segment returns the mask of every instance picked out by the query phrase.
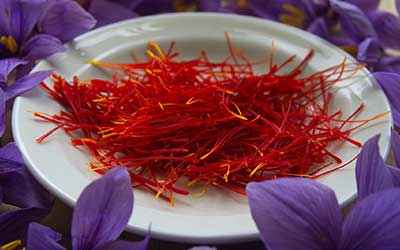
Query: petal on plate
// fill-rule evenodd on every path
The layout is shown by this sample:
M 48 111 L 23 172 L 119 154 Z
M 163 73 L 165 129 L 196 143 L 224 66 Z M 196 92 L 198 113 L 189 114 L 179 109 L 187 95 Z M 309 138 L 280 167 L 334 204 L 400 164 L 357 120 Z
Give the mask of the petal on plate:
M 391 107 L 394 112 L 394 113 L 399 114 L 400 110 L 400 75 L 395 73 L 381 72 L 374 72 L 373 75 L 377 81 L 379 85 L 386 95 L 390 103 Z M 393 116 L 395 126 L 400 127 L 400 116 L 395 115 L 397 116 Z
M 15 143 L 16 142 L 11 142 L 0 148 L 0 160 L 7 160 L 12 161 L 23 164 L 24 162 L 21 152 L 20 153 L 19 149 Z
M 350 3 L 344 1 L 336 0 L 330 0 L 332 10 L 339 14 L 339 20 L 343 31 L 356 42 L 360 42 L 369 37 L 377 37 L 376 32 L 372 24 L 368 18 L 361 9 L 354 5 Z
M 0 82 L 6 82 L 9 74 L 17 67 L 21 65 L 27 64 L 28 62 L 24 60 L 17 58 L 10 58 L 6 59 L 0 60 Z
M 38 71 L 25 76 L 19 79 L 10 86 L 9 86 L 5 92 L 6 96 L 6 100 L 9 100 L 30 90 L 35 87 L 51 75 L 52 71 Z
M 120 240 L 114 241 L 98 247 L 93 250 L 147 250 L 150 238 L 148 235 L 143 241 L 136 242 L 124 241 Z
M 23 43 L 31 34 L 39 19 L 42 15 L 47 4 L 47 0 L 12 0 L 11 9 L 9 15 L 10 21 L 10 34 L 15 38 L 18 43 Z
M 340 238 L 341 232 L 342 220 L 339 206 L 334 192 L 324 185 L 312 180 L 296 178 L 281 178 L 281 179 L 256 183 L 251 183 L 247 185 L 247 192 L 251 213 L 260 232 L 261 237 L 265 245 L 269 249 L 281 250 L 292 249 L 303 250 L 336 249 Z
M 40 34 L 32 37 L 25 43 L 21 49 L 25 60 L 33 61 L 46 58 L 56 53 L 65 51 L 64 47 L 60 40 L 50 35 L 44 34 Z
M 13 211 L 10 211 L 0 214 L 0 245 L 14 240 L 21 239 L 25 237 L 28 226 L 30 222 L 37 221 L 41 219 L 46 215 L 43 211 L 43 209 L 33 208 L 28 208 L 26 209 L 21 209 Z
M 46 10 L 46 15 L 43 15 L 38 24 L 40 32 L 48 34 L 58 38 L 61 42 L 65 43 L 71 40 L 77 36 L 91 29 L 96 25 L 96 21 L 92 15 L 84 10 L 79 4 L 74 1 L 68 0 L 59 0 L 57 1 L 52 1 Z M 108 9 L 107 9 L 108 13 L 112 12 Z
M 114 240 L 120 235 L 125 228 L 128 221 L 131 215 L 133 207 L 133 193 L 128 173 L 125 168 L 117 167 L 111 170 L 101 178 L 96 180 L 85 188 L 81 194 L 76 204 L 74 211 L 71 230 L 73 249 L 92 249 L 99 246 Z
M 59 244 L 58 245 L 58 241 L 60 241 L 62 237 L 62 235 L 54 231 L 50 228 L 34 222 L 29 224 L 26 242 L 26 246 L 27 250 L 61 250 L 66 249 Z
M 363 146 L 361 151 L 357 158 L 356 167 L 357 190 L 358 198 L 360 200 L 374 193 L 390 188 L 400 185 L 400 169 L 393 168 L 386 165 L 383 159 L 380 154 L 378 145 L 379 137 L 378 135 L 368 140 Z
M 133 11 L 117 3 L 107 0 L 97 0 L 90 3 L 89 11 L 94 17 L 97 21 L 97 27 L 103 26 L 112 23 L 124 20 L 133 18 L 137 16 Z
M 372 67 L 375 67 L 378 62 L 379 62 L 383 55 L 383 50 L 380 44 L 377 39 L 369 37 L 359 44 L 358 48 L 357 59 L 362 62 L 367 64 Z
M 367 13 L 378 35 L 380 43 L 386 48 L 400 49 L 400 42 L 399 44 L 400 36 L 400 18 L 388 12 L 382 11 L 375 11 Z
M 351 3 L 357 6 L 361 9 L 366 12 L 372 11 L 377 9 L 380 3 L 380 0 L 347 0 L 347 2 Z
M 391 189 L 370 195 L 360 202 L 356 204 L 348 215 L 344 223 L 341 245 L 341 249 L 354 250 L 358 249 L 367 250 L 380 250 L 397 249 L 400 244 L 400 215 L 400 207 L 398 203 L 400 199 L 400 188 Z

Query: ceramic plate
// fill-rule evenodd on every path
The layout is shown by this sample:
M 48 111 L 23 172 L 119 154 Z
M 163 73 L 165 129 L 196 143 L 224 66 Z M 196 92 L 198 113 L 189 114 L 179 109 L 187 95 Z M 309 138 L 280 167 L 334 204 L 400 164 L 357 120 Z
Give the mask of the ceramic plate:
M 174 40 L 177 44 L 177 48 L 187 59 L 196 56 L 201 49 L 205 49 L 213 59 L 221 59 L 228 54 L 224 32 L 228 32 L 236 47 L 243 49 L 252 60 L 265 59 L 274 41 L 276 49 L 276 61 L 282 61 L 294 53 L 300 59 L 312 48 L 316 52 L 306 71 L 313 72 L 338 64 L 347 56 L 351 62 L 350 56 L 334 46 L 313 35 L 300 30 L 280 24 L 255 18 L 232 15 L 204 13 L 189 13 L 152 16 L 121 22 L 95 30 L 79 37 L 69 44 L 66 52 L 52 57 L 39 63 L 35 70 L 52 69 L 69 79 L 74 75 L 87 79 L 95 77 L 100 78 L 109 78 L 108 72 L 102 71 L 87 63 L 92 59 L 116 62 L 131 62 L 131 52 L 142 56 L 148 41 L 156 41 L 166 48 Z M 174 207 L 160 200 L 156 200 L 152 194 L 135 189 L 135 207 L 126 230 L 141 234 L 146 234 L 151 223 L 152 237 L 166 240 L 197 243 L 214 243 L 247 241 L 258 237 L 257 229 L 251 218 L 246 198 L 241 196 L 219 190 L 211 190 L 202 198 L 195 198 L 190 196 L 178 197 Z M 68 136 L 60 131 L 43 144 L 37 144 L 34 139 L 50 130 L 54 125 L 34 120 L 31 111 L 39 111 L 51 114 L 59 111 L 60 107 L 40 90 L 36 89 L 16 99 L 13 111 L 13 132 L 17 143 L 23 154 L 27 164 L 37 179 L 53 193 L 69 205 L 74 205 L 80 193 L 97 175 L 88 170 L 89 156 L 83 151 L 77 150 L 71 146 Z M 390 110 L 388 103 L 382 91 L 376 87 L 367 70 L 360 70 L 355 77 L 339 84 L 335 91 L 334 106 L 349 114 L 363 102 L 366 108 L 359 118 L 368 118 Z M 333 189 L 342 205 L 351 200 L 356 192 L 354 161 L 346 167 L 318 179 Z M 387 156 L 391 123 L 390 114 L 386 118 L 378 120 L 356 132 L 353 137 L 362 142 L 378 133 L 382 134 L 380 142 L 382 155 Z M 348 144 L 333 150 L 346 162 L 351 160 L 360 150 Z

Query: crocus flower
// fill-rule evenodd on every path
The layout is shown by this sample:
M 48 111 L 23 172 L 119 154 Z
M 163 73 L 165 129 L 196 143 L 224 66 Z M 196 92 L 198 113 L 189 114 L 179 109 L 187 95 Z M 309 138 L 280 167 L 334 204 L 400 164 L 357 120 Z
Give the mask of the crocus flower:
M 6 104 L 15 97 L 25 92 L 30 90 L 36 86 L 50 75 L 51 71 L 41 71 L 26 75 L 18 79 L 14 83 L 10 77 L 11 73 L 19 66 L 28 64 L 30 62 L 15 58 L 7 58 L 9 59 L 0 60 L 0 136 L 2 136 L 5 130 L 5 122 Z M 13 82 L 11 85 L 10 82 Z
M 30 222 L 37 221 L 47 215 L 52 205 L 52 196 L 34 180 L 25 167 L 22 157 L 17 147 L 14 143 L 10 143 L 0 149 L 0 203 L 12 205 L 18 208 L 0 214 L 0 246 L 17 239 L 21 239 L 25 234 Z
M 400 75 L 395 73 L 385 72 L 376 72 L 372 74 L 374 75 L 373 76 L 377 81 L 379 85 L 386 95 L 388 99 L 391 106 L 392 115 L 395 127 L 400 127 L 400 97 L 399 99 L 400 93 Z
M 245 15 L 256 15 L 250 7 L 249 2 L 248 0 L 235 0 L 231 1 L 209 0 L 200 0 L 198 4 L 198 10 L 201 11 L 213 12 L 232 13 L 240 14 Z
M 32 63 L 25 65 L 26 69 L 22 72 L 26 73 L 32 66 L 33 62 L 39 59 L 45 58 L 53 54 L 64 50 L 62 43 L 70 40 L 75 36 L 92 28 L 95 24 L 95 20 L 75 2 L 71 0 L 0 0 L 0 58 L 17 57 Z
M 250 0 L 250 5 L 253 11 L 260 17 L 271 18 L 290 25 L 307 30 L 328 40 L 336 44 L 350 49 L 368 37 L 377 37 L 376 31 L 364 11 L 375 9 L 380 2 L 376 0 L 346 0 L 348 1 L 334 0 L 313 1 L 305 0 L 272 0 L 267 2 L 262 0 Z M 338 31 L 338 22 L 340 25 Z
M 110 249 L 143 250 L 147 249 L 149 237 L 140 242 L 131 242 L 116 240 L 125 228 L 130 217 L 133 207 L 133 194 L 129 175 L 125 168 L 117 167 L 108 172 L 102 177 L 96 180 L 86 187 L 80 196 L 75 206 L 73 215 L 71 232 L 72 244 L 73 250 L 105 250 Z M 29 227 L 27 238 L 27 250 L 56 250 L 65 249 L 57 242 L 61 239 L 61 235 L 49 228 L 33 222 Z

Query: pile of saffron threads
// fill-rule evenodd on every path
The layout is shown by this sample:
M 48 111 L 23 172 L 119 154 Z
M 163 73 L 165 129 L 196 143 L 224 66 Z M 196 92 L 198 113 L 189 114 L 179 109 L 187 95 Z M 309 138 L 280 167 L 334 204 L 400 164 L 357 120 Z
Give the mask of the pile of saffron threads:
M 191 60 L 180 60 L 172 42 L 170 49 L 165 51 L 151 41 L 146 52 L 147 59 L 129 64 L 114 64 L 96 61 L 96 66 L 112 70 L 114 74 L 112 80 L 95 79 L 84 81 L 75 77 L 70 83 L 57 74 L 52 76 L 53 86 L 41 85 L 49 96 L 65 108 L 57 114 L 34 113 L 37 119 L 55 124 L 55 128 L 36 140 L 40 143 L 60 127 L 72 137 L 72 145 L 85 148 L 93 158 L 90 164 L 92 170 L 102 174 L 114 166 L 124 166 L 128 169 L 135 186 L 149 190 L 159 197 L 173 202 L 175 194 L 188 195 L 191 186 L 196 186 L 205 192 L 209 187 L 213 186 L 244 194 L 246 183 L 290 176 L 298 176 L 315 178 L 331 170 L 333 165 L 341 167 L 342 160 L 328 149 L 332 143 L 349 143 L 359 148 L 361 144 L 350 137 L 351 132 L 372 120 L 356 120 L 356 116 L 364 109 L 362 104 L 348 117 L 343 117 L 341 110 L 329 110 L 333 98 L 332 87 L 339 82 L 352 76 L 362 67 L 344 61 L 335 66 L 304 76 L 302 72 L 313 55 L 313 50 L 298 64 L 293 55 L 281 64 L 275 64 L 273 53 L 268 60 L 267 72 L 261 75 L 254 72 L 255 64 L 235 48 L 228 39 L 229 54 L 226 59 L 216 62 L 210 61 L 206 52 L 201 51 L 199 57 Z

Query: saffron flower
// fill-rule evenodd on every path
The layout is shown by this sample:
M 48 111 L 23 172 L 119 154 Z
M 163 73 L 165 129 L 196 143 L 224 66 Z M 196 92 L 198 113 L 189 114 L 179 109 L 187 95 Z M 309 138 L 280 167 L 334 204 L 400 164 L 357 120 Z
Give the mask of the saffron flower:
M 334 192 L 328 187 L 314 180 L 295 178 L 284 178 L 276 180 L 248 184 L 247 191 L 252 215 L 260 232 L 261 238 L 267 248 L 276 250 L 297 249 L 344 249 L 348 250 L 357 249 L 373 250 L 386 249 L 396 249 L 400 244 L 400 233 L 397 229 L 400 225 L 400 208 L 397 204 L 400 197 L 400 169 L 386 166 L 379 153 L 378 141 L 379 137 L 375 136 L 364 145 L 356 164 L 358 195 L 358 201 L 344 220 Z M 398 147 L 399 138 L 395 137 L 396 142 Z
M 25 92 L 30 90 L 36 86 L 50 75 L 52 71 L 41 71 L 29 74 L 22 77 L 18 79 L 14 82 L 10 79 L 13 71 L 20 65 L 26 65 L 30 62 L 15 58 L 7 58 L 9 59 L 0 60 L 0 136 L 4 134 L 6 123 L 5 125 L 6 104 L 15 97 Z M 13 82 L 11 85 L 10 82 Z
M 72 246 L 72 250 L 103 250 L 112 249 L 143 250 L 147 249 L 149 237 L 140 242 L 131 242 L 116 240 L 125 228 L 133 210 L 133 193 L 128 172 L 125 168 L 117 167 L 108 172 L 102 177 L 96 180 L 86 187 L 80 196 L 74 209 L 71 232 Z M 61 235 L 47 227 L 33 222 L 29 227 L 27 238 L 27 249 L 32 250 L 55 250 L 66 249 L 57 242 L 61 239 Z
M 71 0 L 0 0 L 0 59 L 3 58 L 17 57 L 30 62 L 30 64 L 24 65 L 26 69 L 22 70 L 22 74 L 28 72 L 32 67 L 33 63 L 37 60 L 45 58 L 55 53 L 64 51 L 63 43 L 69 41 L 77 35 L 90 29 L 95 25 L 95 19 L 75 2 Z
M 17 244 L 11 241 L 23 238 L 26 234 L 27 229 L 30 222 L 39 220 L 49 213 L 52 203 L 52 196 L 44 189 L 34 179 L 29 173 L 25 166 L 21 155 L 17 147 L 14 143 L 10 143 L 0 149 L 0 203 L 14 206 L 16 208 L 0 213 L 0 247 L 6 243 Z

